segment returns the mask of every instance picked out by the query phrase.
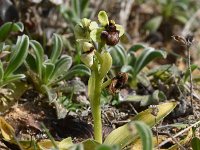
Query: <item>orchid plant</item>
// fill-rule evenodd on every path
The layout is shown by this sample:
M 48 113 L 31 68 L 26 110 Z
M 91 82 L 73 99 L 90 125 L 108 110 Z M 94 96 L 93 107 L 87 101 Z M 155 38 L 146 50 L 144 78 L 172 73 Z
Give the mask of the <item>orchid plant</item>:
M 101 115 L 101 111 L 100 98 L 102 89 L 109 85 L 111 81 L 109 78 L 106 82 L 105 78 L 112 65 L 112 58 L 110 54 L 105 47 L 110 46 L 114 46 L 119 42 L 120 38 L 124 33 L 123 27 L 117 24 L 113 20 L 109 20 L 107 15 L 105 11 L 100 11 L 98 15 L 99 25 L 95 22 L 85 18 L 81 20 L 81 22 L 75 26 L 75 32 L 76 38 L 82 48 L 82 54 L 81 59 L 84 64 L 88 66 L 91 70 L 91 75 L 88 82 L 88 94 L 90 102 L 93 117 L 94 121 L 94 137 L 97 142 L 102 143 L 102 130 Z

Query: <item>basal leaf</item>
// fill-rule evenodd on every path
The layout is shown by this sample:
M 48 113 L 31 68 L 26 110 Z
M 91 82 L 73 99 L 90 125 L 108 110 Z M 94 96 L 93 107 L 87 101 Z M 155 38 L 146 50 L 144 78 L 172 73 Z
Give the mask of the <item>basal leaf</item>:
M 13 55 L 11 55 L 11 57 L 9 61 L 9 63 L 5 71 L 4 77 L 6 78 L 21 66 L 25 59 L 28 53 L 29 41 L 29 40 L 28 36 L 24 35 L 19 37 L 16 45 L 14 49 L 13 50 Z
M 137 59 L 134 65 L 134 70 L 133 75 L 135 76 L 150 62 L 154 59 L 157 58 L 166 58 L 167 55 L 166 52 L 159 50 L 155 50 L 152 48 L 148 48 L 146 49 L 142 52 L 142 53 Z
M 190 66 L 190 68 L 187 69 L 184 75 L 184 81 L 185 83 L 188 79 L 190 75 L 190 69 L 191 67 L 191 73 L 198 68 L 198 67 L 199 66 L 194 64 Z
M 42 75 L 42 66 L 44 55 L 44 51 L 40 43 L 34 40 L 32 40 L 31 39 L 30 44 L 33 49 L 35 53 L 35 59 L 37 60 L 35 60 L 37 71 L 37 72 L 39 75 L 40 78 Z
M 140 121 L 137 121 L 133 122 L 133 124 L 135 128 L 139 134 L 140 137 L 142 142 L 143 148 L 143 150 L 152 150 L 153 148 L 153 135 L 151 130 L 149 126 L 144 123 Z
M 24 27 L 22 23 L 20 22 L 16 23 L 8 22 L 4 24 L 0 27 L 0 41 L 6 40 L 5 39 L 8 35 L 9 33 L 13 31 L 14 32 L 20 31 L 21 33 L 24 29 Z
M 14 138 L 13 135 L 14 137 L 14 132 L 15 132 L 11 125 L 8 124 L 3 117 L 0 117 L 0 130 L 2 135 L 5 140 L 9 141 L 14 139 Z
M 144 28 L 147 30 L 150 30 L 148 31 L 152 32 L 156 31 L 159 27 L 162 21 L 162 16 L 157 16 L 153 18 L 146 23 Z
M 42 71 L 43 75 L 42 79 L 45 84 L 49 84 L 49 80 L 54 71 L 55 67 L 55 65 L 51 63 L 45 63 L 44 62 Z
M 61 54 L 63 46 L 63 43 L 61 38 L 58 34 L 54 34 L 53 41 L 53 47 L 50 59 L 51 59 L 51 62 L 54 63 L 56 62 L 58 58 Z
M 200 150 L 200 139 L 198 137 L 194 137 L 191 142 L 192 149 L 195 150 Z
M 153 110 L 152 109 L 154 108 L 150 108 L 142 112 L 141 112 L 130 120 L 135 121 L 142 121 L 147 124 L 150 128 L 154 126 L 156 123 L 160 121 L 165 117 L 176 107 L 176 103 L 174 102 L 166 102 L 168 103 L 164 103 L 157 106 L 158 110 L 158 113 L 156 117 L 157 122 L 155 122 L 155 116 L 154 116 L 151 114 Z M 116 129 L 109 134 L 106 138 L 104 142 L 104 144 L 112 145 L 116 145 L 115 144 L 120 146 L 120 148 L 123 148 L 132 142 L 139 137 L 139 135 L 135 130 L 135 133 L 129 131 L 128 124 L 126 124 Z

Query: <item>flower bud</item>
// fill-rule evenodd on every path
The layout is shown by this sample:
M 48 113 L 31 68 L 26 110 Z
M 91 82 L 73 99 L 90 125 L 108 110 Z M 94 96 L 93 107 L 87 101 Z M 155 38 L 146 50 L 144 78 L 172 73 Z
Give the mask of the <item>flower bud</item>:
M 86 53 L 94 50 L 94 46 L 90 43 L 89 42 L 84 42 L 83 45 L 82 49 L 83 47 L 83 52 Z
M 93 61 L 94 53 L 94 51 L 93 51 L 89 53 L 85 53 L 81 55 L 81 60 L 86 66 L 91 67 L 93 64 L 94 59 Z

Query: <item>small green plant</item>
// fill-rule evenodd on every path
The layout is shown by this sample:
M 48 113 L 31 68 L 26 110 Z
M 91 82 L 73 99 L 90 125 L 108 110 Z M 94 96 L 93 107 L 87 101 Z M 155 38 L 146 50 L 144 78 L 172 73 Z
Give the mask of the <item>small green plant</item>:
M 182 0 L 151 0 L 153 1 L 153 5 L 156 5 L 160 11 L 159 10 L 159 14 L 148 21 L 145 25 L 145 29 L 150 31 L 153 32 L 157 30 L 160 26 L 163 23 L 172 22 L 180 24 L 185 24 L 193 13 L 198 9 L 198 3 L 194 1 Z M 196 6 L 194 7 L 189 7 L 191 6 Z M 188 9 L 191 8 L 193 9 Z
M 47 94 L 50 102 L 53 102 L 56 98 L 57 97 L 55 88 L 53 88 L 53 86 L 55 87 L 59 82 L 65 80 L 63 79 L 68 79 L 74 75 L 78 73 L 85 73 L 90 74 L 90 73 L 87 67 L 83 65 L 78 65 L 73 67 L 69 70 L 72 64 L 72 59 L 71 57 L 67 55 L 63 55 L 61 56 L 63 45 L 62 40 L 60 36 L 56 34 L 54 34 L 53 39 L 53 46 L 51 54 L 49 58 L 46 56 L 42 47 L 38 41 L 32 40 L 30 42 L 30 47 L 31 45 L 33 51 L 29 53 L 29 54 L 26 61 L 27 73 L 28 78 L 33 82 L 35 88 L 39 91 L 44 94 Z
M 11 44 L 11 41 L 8 45 L 6 39 L 12 31 L 13 32 L 18 32 L 18 31 L 22 32 L 24 28 L 23 24 L 19 22 L 17 23 L 7 22 L 0 27 L 0 54 L 1 58 L 3 58 L 0 62 L 0 87 L 2 87 L 13 82 L 26 77 L 24 76 L 26 75 L 22 74 L 15 73 L 16 71 L 24 62 L 28 53 L 29 44 L 29 40 L 28 36 L 25 35 L 21 36 L 18 37 L 16 44 Z
M 83 48 L 83 53 L 81 59 L 91 70 L 91 75 L 88 82 L 88 94 L 90 101 L 92 113 L 94 121 L 94 132 L 95 140 L 100 143 L 102 143 L 102 133 L 101 112 L 100 99 L 101 93 L 105 78 L 112 65 L 112 58 L 110 54 L 106 49 L 106 45 L 112 45 L 110 46 L 116 45 L 119 41 L 120 36 L 122 36 L 124 32 L 123 28 L 119 25 L 115 24 L 114 20 L 109 20 L 107 16 L 106 12 L 102 11 L 98 13 L 98 19 L 100 23 L 100 26 L 95 22 L 85 18 L 75 27 L 75 32 L 77 40 L 77 41 L 81 42 L 82 50 Z M 94 45 L 93 42 L 97 42 Z
M 109 20 L 105 11 L 100 11 L 98 15 L 98 19 L 100 23 L 100 26 L 95 22 L 85 18 L 75 27 L 75 32 L 77 40 L 80 44 L 83 50 L 81 59 L 91 70 L 91 75 L 88 82 L 88 94 L 90 102 L 93 117 L 94 121 L 94 138 L 98 143 L 102 143 L 102 130 L 101 113 L 100 98 L 102 90 L 111 83 L 110 79 L 106 80 L 106 76 L 112 65 L 112 58 L 110 54 L 107 49 L 107 46 L 115 46 L 119 42 L 120 36 L 122 36 L 124 32 L 123 28 L 119 25 L 115 24 L 115 21 Z M 112 145 L 119 144 L 121 149 L 128 144 L 130 144 L 131 136 L 127 129 L 127 125 L 119 128 L 115 130 L 110 134 L 106 138 L 104 142 L 106 144 Z M 136 76 L 139 71 L 153 58 L 157 56 L 164 56 L 164 53 L 158 52 L 153 53 L 153 55 L 149 54 L 153 51 L 150 48 L 149 52 L 147 51 L 136 60 L 136 64 L 139 65 L 136 72 L 132 75 Z M 118 139 L 115 139 L 123 132 L 124 136 Z M 141 65 L 140 61 L 144 62 Z M 127 132 L 127 136 L 125 134 L 126 130 Z M 147 58 L 147 61 L 143 60 Z M 126 59 L 126 56 L 123 57 Z
M 70 0 L 68 3 L 68 5 L 61 5 L 60 7 L 60 11 L 66 21 L 69 23 L 70 27 L 71 28 L 73 29 L 76 24 L 80 22 L 81 19 L 79 18 L 88 17 L 89 15 L 89 0 Z
M 111 48 L 110 50 L 111 56 L 112 54 L 114 68 L 116 68 L 115 70 L 122 72 L 128 72 L 131 80 L 131 86 L 135 86 L 136 81 L 137 77 L 141 70 L 145 67 L 153 60 L 157 58 L 166 58 L 166 52 L 161 50 L 155 50 L 154 48 L 145 46 L 140 44 L 136 44 L 135 46 L 134 44 L 131 48 L 126 51 L 123 46 L 117 45 L 116 46 Z M 139 56 L 136 56 L 135 53 L 139 50 L 141 50 L 142 48 L 143 50 Z

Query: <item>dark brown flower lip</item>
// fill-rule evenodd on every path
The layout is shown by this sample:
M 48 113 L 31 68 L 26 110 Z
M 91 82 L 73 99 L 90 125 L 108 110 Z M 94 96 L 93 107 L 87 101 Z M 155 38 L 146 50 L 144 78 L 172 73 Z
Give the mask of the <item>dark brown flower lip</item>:
M 122 88 L 123 88 L 123 87 L 128 80 L 128 74 L 123 72 L 119 72 L 118 75 L 111 80 L 111 84 L 109 86 L 109 92 L 112 94 L 116 93 L 116 92 Z

